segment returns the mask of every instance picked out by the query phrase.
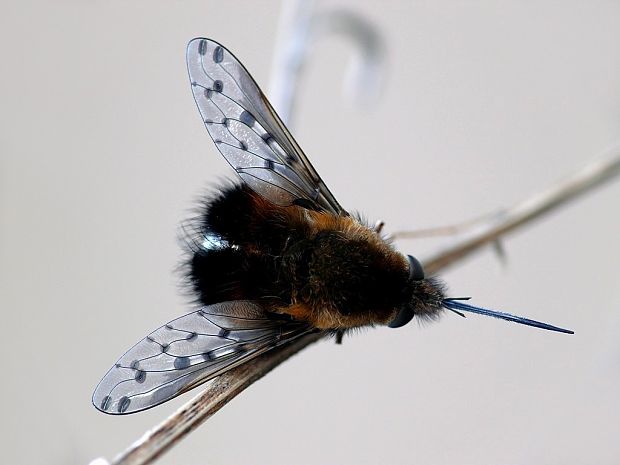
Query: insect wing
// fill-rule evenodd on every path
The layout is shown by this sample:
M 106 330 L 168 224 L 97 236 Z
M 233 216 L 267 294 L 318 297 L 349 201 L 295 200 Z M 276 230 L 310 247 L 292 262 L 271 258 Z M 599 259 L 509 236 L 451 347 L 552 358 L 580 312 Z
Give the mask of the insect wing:
M 187 49 L 187 62 L 193 95 L 207 130 L 219 150 L 247 185 L 266 199 L 278 205 L 286 206 L 294 204 L 342 215 L 347 214 L 333 196 L 276 113 L 250 74 L 231 52 L 215 41 L 203 38 L 196 38 L 189 42 Z
M 268 317 L 262 307 L 250 301 L 233 301 L 210 305 L 176 319 L 152 332 L 123 355 L 109 371 L 95 389 L 92 400 L 96 409 L 109 414 L 127 414 L 137 412 L 160 404 L 272 348 L 289 341 L 310 331 L 307 325 Z

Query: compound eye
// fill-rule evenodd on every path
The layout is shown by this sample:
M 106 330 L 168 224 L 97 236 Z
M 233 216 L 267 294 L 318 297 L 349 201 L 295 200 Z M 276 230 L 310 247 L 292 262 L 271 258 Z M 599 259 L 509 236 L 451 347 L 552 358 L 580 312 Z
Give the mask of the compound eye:
M 410 255 L 406 255 L 409 261 L 409 279 L 415 281 L 419 281 L 424 279 L 425 275 L 424 270 L 421 263 L 414 257 Z
M 410 322 L 414 316 L 414 312 L 412 308 L 406 305 L 404 305 L 399 311 L 395 318 L 390 322 L 386 325 L 391 328 L 398 328 L 403 326 Z

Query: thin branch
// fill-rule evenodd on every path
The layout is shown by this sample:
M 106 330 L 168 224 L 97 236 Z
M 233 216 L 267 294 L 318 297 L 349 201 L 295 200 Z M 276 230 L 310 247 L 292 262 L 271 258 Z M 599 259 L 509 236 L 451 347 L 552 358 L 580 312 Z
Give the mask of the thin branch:
M 148 432 L 113 461 L 111 465 L 144 465 L 152 462 L 256 381 L 296 353 L 321 338 L 323 334 L 317 333 L 299 339 L 289 345 L 269 352 L 224 374 L 209 384 L 206 389 L 163 422 Z M 563 181 L 498 214 L 447 248 L 428 258 L 425 262 L 425 268 L 433 273 L 460 262 L 463 258 L 521 226 L 528 224 L 537 218 L 556 209 L 567 202 L 581 196 L 620 174 L 620 149 L 590 163 Z
M 259 356 L 251 362 L 241 365 L 227 372 L 216 379 L 202 392 L 183 406 L 167 419 L 146 433 L 113 461 L 111 465 L 141 465 L 151 463 L 181 439 L 209 418 L 230 401 L 256 381 L 299 351 L 322 337 L 324 333 L 313 333 L 294 341 L 290 344 L 269 352 L 267 356 Z
M 472 228 L 457 239 L 454 244 L 443 249 L 423 260 L 427 273 L 433 273 L 442 270 L 460 261 L 467 256 L 484 246 L 491 243 L 497 244 L 499 240 L 519 227 L 528 224 L 544 215 L 602 185 L 606 182 L 620 174 L 620 147 L 616 147 L 601 157 L 593 160 L 570 176 L 544 190 L 509 208 L 500 211 L 496 214 L 487 216 L 472 223 Z
M 303 70 L 309 60 L 312 48 L 324 36 L 338 35 L 347 39 L 353 46 L 351 57 L 344 81 L 345 95 L 356 104 L 368 105 L 376 100 L 382 88 L 383 75 L 385 71 L 386 49 L 383 37 L 379 31 L 370 21 L 350 10 L 338 9 L 323 11 L 316 7 L 316 0 L 285 0 L 282 5 L 271 75 L 270 101 L 282 119 L 290 129 L 294 126 L 292 119 L 296 100 L 296 95 L 299 91 Z

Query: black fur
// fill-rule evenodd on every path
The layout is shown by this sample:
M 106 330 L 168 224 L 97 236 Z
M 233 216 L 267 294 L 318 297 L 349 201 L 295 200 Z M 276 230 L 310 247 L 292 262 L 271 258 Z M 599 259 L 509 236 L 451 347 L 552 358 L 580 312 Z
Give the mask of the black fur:
M 299 239 L 307 235 L 307 231 L 302 222 L 296 225 L 277 215 L 278 209 L 260 208 L 264 205 L 270 205 L 264 200 L 258 198 L 258 205 L 256 195 L 246 185 L 233 185 L 221 191 L 218 196 L 206 204 L 202 216 L 202 227 L 203 231 L 219 236 L 231 244 L 259 249 L 265 253 L 277 254 L 281 252 L 288 241 Z
M 204 250 L 196 253 L 192 256 L 190 264 L 190 281 L 200 302 L 206 305 L 223 301 L 247 299 L 252 300 L 271 300 L 275 299 L 286 302 L 290 301 L 290 291 L 272 279 L 277 272 L 278 263 L 274 258 L 230 247 L 220 249 Z
M 411 283 L 406 267 L 395 265 L 389 248 L 381 248 L 367 240 L 347 235 L 344 231 L 328 229 L 316 230 L 298 207 L 278 207 L 267 202 L 242 184 L 223 188 L 212 200 L 206 201 L 192 228 L 195 236 L 189 239 L 191 255 L 187 263 L 187 277 L 191 288 L 200 303 L 207 305 L 223 301 L 246 299 L 272 303 L 279 307 L 286 307 L 294 302 L 303 303 L 314 309 L 328 309 L 344 316 L 368 315 L 368 325 L 375 321 L 386 321 L 396 309 L 406 305 L 416 307 L 416 313 L 427 317 L 442 305 L 434 305 L 440 294 L 435 293 L 434 282 L 427 280 Z M 204 237 L 211 239 L 211 243 L 205 243 Z
M 185 239 L 191 256 L 183 268 L 192 291 L 201 304 L 207 305 L 223 301 L 243 299 L 265 301 L 277 301 L 286 305 L 291 301 L 290 284 L 284 279 L 282 253 L 291 232 L 276 216 L 265 215 L 265 211 L 257 208 L 252 192 L 244 185 L 232 185 L 223 189 L 213 198 L 204 202 L 197 218 L 193 220 L 192 236 Z M 212 247 L 202 246 L 205 236 L 216 244 Z

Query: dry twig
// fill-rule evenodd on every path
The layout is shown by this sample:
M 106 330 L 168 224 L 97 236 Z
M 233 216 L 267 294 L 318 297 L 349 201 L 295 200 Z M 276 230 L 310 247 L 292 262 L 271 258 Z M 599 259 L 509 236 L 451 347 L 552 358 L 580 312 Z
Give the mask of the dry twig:
M 443 249 L 423 261 L 426 269 L 430 273 L 434 273 L 454 264 L 487 244 L 497 244 L 499 240 L 520 226 L 530 223 L 553 210 L 581 196 L 616 176 L 620 173 L 620 146 L 608 151 L 605 155 L 594 160 L 564 179 L 552 185 L 546 189 L 509 208 L 501 210 L 495 214 L 486 216 L 481 220 L 469 223 L 471 227 L 466 230 L 454 244 Z M 406 233 L 401 233 L 400 238 L 406 237 Z M 399 238 L 399 234 L 394 234 L 395 238 Z

